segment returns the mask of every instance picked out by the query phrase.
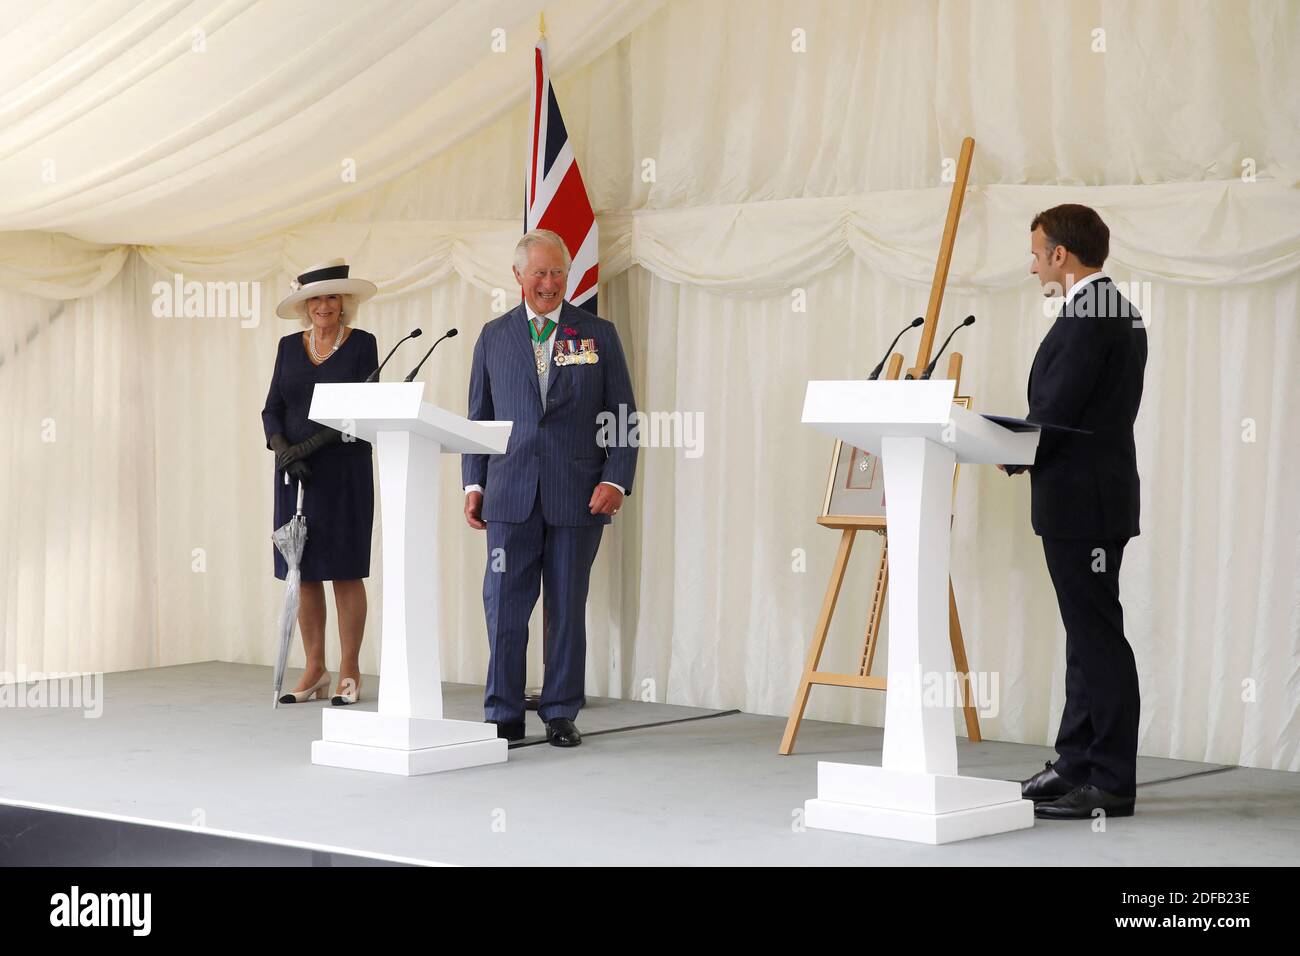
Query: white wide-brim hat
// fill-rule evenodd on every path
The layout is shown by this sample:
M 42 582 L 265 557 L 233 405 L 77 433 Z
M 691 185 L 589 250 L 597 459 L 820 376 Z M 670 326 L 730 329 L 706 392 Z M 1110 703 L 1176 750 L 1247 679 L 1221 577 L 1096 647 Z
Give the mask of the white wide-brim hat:
M 375 284 L 367 280 L 348 277 L 350 268 L 341 257 L 311 266 L 290 283 L 291 294 L 277 305 L 276 312 L 279 317 L 286 319 L 301 319 L 306 317 L 306 301 L 314 296 L 336 294 L 352 296 L 354 306 L 374 296 L 378 290 Z

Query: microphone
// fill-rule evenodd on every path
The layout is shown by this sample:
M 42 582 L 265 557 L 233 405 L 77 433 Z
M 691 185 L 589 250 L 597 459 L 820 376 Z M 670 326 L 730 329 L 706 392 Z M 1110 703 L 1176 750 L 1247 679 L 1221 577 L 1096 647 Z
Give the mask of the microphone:
M 393 347 L 383 361 L 378 367 L 365 381 L 369 383 L 377 382 L 383 369 L 396 351 L 399 346 L 409 339 L 419 337 L 422 333 L 421 328 L 416 328 Z
M 414 379 L 422 366 L 432 353 L 435 348 L 445 339 L 458 335 L 458 330 L 453 327 L 435 342 L 416 366 L 408 375 L 404 381 L 408 383 Z
M 924 317 L 918 317 L 902 330 L 898 334 L 893 341 L 878 364 L 869 375 L 868 380 L 873 381 L 878 379 L 888 358 L 899 340 L 908 330 L 924 324 Z
M 962 322 L 951 331 L 932 361 L 927 366 L 920 377 L 920 381 L 929 380 L 936 367 L 940 357 L 957 331 L 961 328 L 974 324 L 975 320 L 975 315 L 968 315 Z

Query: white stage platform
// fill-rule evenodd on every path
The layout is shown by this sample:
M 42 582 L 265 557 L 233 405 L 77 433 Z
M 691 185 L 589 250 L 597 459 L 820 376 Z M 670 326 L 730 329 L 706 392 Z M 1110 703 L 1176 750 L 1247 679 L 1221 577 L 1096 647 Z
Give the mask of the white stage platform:
M 818 760 L 879 764 L 881 729 L 807 721 L 794 756 L 776 755 L 785 718 L 592 698 L 578 721 L 587 739 L 574 751 L 545 746 L 537 716 L 529 714 L 528 740 L 511 748 L 507 763 L 414 778 L 312 766 L 309 745 L 320 736 L 322 703 L 269 708 L 270 668 L 214 662 L 106 675 L 103 716 L 92 720 L 71 709 L 0 709 L 0 802 L 402 862 L 489 865 L 919 865 L 1095 864 L 1100 865 L 1292 865 L 1300 856 L 1300 774 L 1140 758 L 1137 813 L 1096 833 L 1087 821 L 1038 822 L 1028 829 L 940 847 L 801 827 L 804 802 L 816 786 Z M 1050 748 L 958 738 L 961 773 L 991 779 L 1018 779 L 1040 770 Z M 481 688 L 449 684 L 443 686 L 449 718 L 481 719 Z M 365 708 L 375 707 L 376 677 L 364 682 Z

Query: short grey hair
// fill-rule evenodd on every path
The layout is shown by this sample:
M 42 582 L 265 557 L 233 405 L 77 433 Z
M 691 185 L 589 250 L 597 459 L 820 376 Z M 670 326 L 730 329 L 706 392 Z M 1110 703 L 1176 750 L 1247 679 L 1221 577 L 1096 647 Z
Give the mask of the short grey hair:
M 571 256 L 561 236 L 551 230 L 541 229 L 533 229 L 525 233 L 518 242 L 515 248 L 513 263 L 516 270 L 522 273 L 527 265 L 529 250 L 533 245 L 544 242 L 553 244 L 561 250 L 566 271 L 571 267 L 572 261 Z

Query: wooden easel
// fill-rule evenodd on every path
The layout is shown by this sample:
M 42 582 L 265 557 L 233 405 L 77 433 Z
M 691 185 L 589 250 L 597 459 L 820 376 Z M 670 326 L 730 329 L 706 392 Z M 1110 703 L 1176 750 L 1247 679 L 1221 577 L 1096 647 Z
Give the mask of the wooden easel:
M 821 685 L 886 690 L 886 677 L 871 674 L 887 594 L 888 576 L 888 540 L 883 516 L 824 516 L 816 519 L 821 526 L 841 530 L 841 538 L 801 678 L 778 752 L 782 755 L 791 754 L 813 685 Z M 862 648 L 856 673 L 846 674 L 818 670 L 832 618 L 857 533 L 864 530 L 876 531 L 884 539 Z M 930 362 L 940 309 L 974 149 L 974 139 L 963 139 L 915 365 L 906 373 L 908 378 L 918 378 Z M 965 721 L 969 740 L 982 740 L 977 713 L 971 699 L 969 668 L 951 578 L 949 585 L 949 624 L 955 671 L 960 675 Z M 954 352 L 950 357 L 947 377 L 960 385 L 962 355 Z M 884 378 L 898 380 L 904 356 L 895 352 L 890 358 Z

